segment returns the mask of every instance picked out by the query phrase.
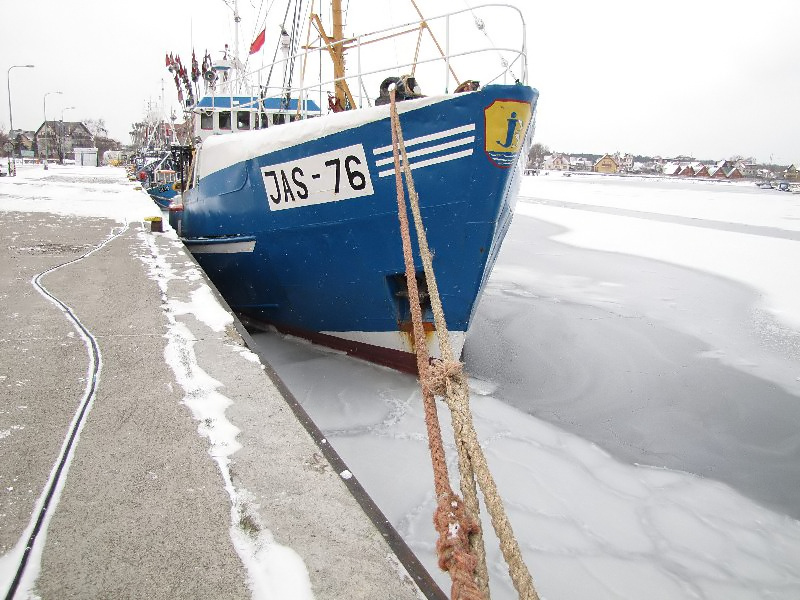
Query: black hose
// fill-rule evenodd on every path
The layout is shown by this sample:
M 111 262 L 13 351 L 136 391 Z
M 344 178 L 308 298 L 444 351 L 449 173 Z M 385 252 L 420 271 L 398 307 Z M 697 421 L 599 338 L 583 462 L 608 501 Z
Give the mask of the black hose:
M 59 307 L 73 324 L 83 335 L 89 346 L 90 364 L 90 383 L 80 404 L 71 428 L 63 446 L 56 468 L 47 487 L 47 491 L 35 523 L 24 550 L 11 585 L 5 597 L 6 600 L 13 600 L 18 588 L 37 538 L 41 530 L 50 505 L 68 461 L 71 456 L 73 446 L 89 407 L 94 399 L 99 377 L 101 356 L 97 340 L 75 315 L 71 308 L 48 291 L 41 283 L 42 277 L 63 267 L 79 262 L 104 246 L 120 235 L 127 229 L 127 224 L 91 250 L 77 258 L 50 268 L 39 274 L 31 282 L 37 290 Z

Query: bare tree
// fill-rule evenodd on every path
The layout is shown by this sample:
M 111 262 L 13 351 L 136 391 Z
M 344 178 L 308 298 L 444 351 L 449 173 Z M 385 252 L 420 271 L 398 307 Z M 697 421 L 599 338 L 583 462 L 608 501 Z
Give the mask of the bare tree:
M 544 157 L 550 153 L 550 149 L 546 146 L 536 142 L 531 148 L 528 154 L 526 168 L 533 168 L 537 169 L 541 168 L 544 161 Z
M 93 136 L 108 137 L 108 131 L 105 122 L 103 118 L 97 119 L 87 119 L 82 122 L 87 128 Z

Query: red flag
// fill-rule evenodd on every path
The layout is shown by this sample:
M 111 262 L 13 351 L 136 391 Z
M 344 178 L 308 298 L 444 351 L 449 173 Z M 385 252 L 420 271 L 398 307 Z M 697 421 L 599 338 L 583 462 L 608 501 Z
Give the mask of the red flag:
M 179 79 L 177 73 L 175 73 L 174 78 L 177 90 L 178 98 L 182 105 L 183 102 L 183 94 Z
M 251 44 L 249 54 L 253 54 L 259 51 L 262 47 L 265 41 L 265 29 L 262 30 Z

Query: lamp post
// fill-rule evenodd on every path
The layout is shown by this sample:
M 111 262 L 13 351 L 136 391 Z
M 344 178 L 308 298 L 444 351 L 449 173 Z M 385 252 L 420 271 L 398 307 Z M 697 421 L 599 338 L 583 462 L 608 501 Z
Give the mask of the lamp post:
M 17 68 L 34 68 L 34 65 L 13 65 L 8 68 L 7 73 L 7 87 L 8 93 L 9 115 L 10 124 L 9 135 L 12 135 L 13 129 L 13 118 L 11 97 L 10 84 L 10 73 L 12 69 Z M 9 157 L 9 174 L 11 174 L 11 157 Z M 13 155 L 13 148 L 10 154 Z
M 46 99 L 48 95 L 53 94 L 62 94 L 62 91 L 52 91 L 44 94 L 43 101 L 44 125 L 46 133 L 47 127 L 46 104 Z M 45 149 L 44 166 L 44 170 L 48 170 L 48 165 L 47 160 L 49 152 L 48 143 L 48 135 L 45 138 Z

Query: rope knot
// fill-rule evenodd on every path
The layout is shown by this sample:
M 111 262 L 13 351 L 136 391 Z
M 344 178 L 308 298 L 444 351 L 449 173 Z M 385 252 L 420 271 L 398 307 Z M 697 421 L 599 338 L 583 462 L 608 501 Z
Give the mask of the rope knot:
M 439 536 L 437 543 L 438 564 L 441 569 L 450 573 L 452 581 L 451 600 L 484 600 L 484 596 L 479 590 L 475 581 L 475 571 L 478 561 L 470 549 L 469 535 L 480 532 L 480 524 L 468 514 L 461 499 L 452 491 L 441 495 L 434 517 L 434 524 Z
M 422 379 L 422 385 L 430 390 L 434 395 L 443 396 L 447 395 L 449 390 L 453 389 L 457 386 L 458 380 L 463 374 L 463 363 L 452 360 L 444 360 L 435 358 L 431 358 L 428 366 Z

